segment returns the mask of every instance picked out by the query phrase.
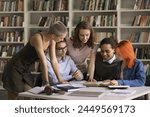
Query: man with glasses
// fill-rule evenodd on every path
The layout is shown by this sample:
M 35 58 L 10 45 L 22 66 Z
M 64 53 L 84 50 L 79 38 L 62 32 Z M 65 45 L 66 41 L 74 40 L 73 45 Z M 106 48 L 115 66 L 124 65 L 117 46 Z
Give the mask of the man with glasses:
M 58 42 L 56 45 L 56 55 L 59 65 L 59 69 L 61 76 L 62 74 L 62 79 L 66 81 L 69 81 L 73 79 L 77 80 L 81 80 L 83 79 L 83 75 L 80 71 L 76 66 L 74 62 L 71 58 L 70 56 L 66 55 L 67 51 L 67 46 L 66 41 L 60 41 L 62 42 Z M 51 63 L 50 58 L 48 55 L 47 58 L 48 72 L 49 78 L 51 85 L 57 84 L 58 82 L 57 78 L 54 71 L 53 71 Z

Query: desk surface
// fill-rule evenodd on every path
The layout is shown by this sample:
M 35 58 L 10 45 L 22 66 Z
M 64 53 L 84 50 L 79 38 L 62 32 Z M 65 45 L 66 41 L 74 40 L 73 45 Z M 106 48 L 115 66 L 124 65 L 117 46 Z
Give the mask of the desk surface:
M 74 96 L 70 96 L 68 95 L 72 92 L 68 92 L 63 95 L 57 94 L 49 95 L 43 94 L 45 93 L 41 94 L 35 94 L 28 92 L 23 92 L 19 93 L 19 97 L 25 97 L 36 98 L 41 99 L 56 100 L 129 100 L 134 99 L 138 97 L 146 95 L 150 93 L 150 87 L 145 87 L 146 86 L 142 87 L 131 87 L 127 89 L 124 90 L 136 90 L 136 92 L 135 93 L 130 95 L 116 96 L 108 96 L 109 93 L 112 92 L 112 89 L 108 89 L 107 87 L 91 87 L 81 88 L 80 92 L 81 91 L 85 91 L 98 92 L 104 92 L 98 97 L 88 97 Z

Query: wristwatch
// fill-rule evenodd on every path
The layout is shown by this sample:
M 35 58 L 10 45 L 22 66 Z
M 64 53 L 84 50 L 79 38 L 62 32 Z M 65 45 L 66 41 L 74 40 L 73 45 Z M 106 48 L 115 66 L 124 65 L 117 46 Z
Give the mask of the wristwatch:
M 49 81 L 43 80 L 42 84 L 45 85 L 49 85 Z

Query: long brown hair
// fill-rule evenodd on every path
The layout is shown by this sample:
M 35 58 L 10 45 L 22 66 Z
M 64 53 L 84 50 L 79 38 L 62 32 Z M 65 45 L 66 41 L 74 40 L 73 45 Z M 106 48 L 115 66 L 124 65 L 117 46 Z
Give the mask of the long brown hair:
M 81 40 L 79 38 L 79 30 L 82 29 L 89 29 L 90 31 L 90 35 L 89 39 L 86 44 L 88 47 L 93 47 L 94 37 L 94 30 L 93 30 L 91 25 L 87 22 L 86 21 L 83 21 L 79 22 L 74 31 L 74 34 L 72 39 L 73 43 L 73 47 L 75 48 L 79 48 L 83 45 L 81 45 Z
M 116 48 L 116 52 L 118 52 L 119 53 L 121 57 L 125 59 L 127 63 L 127 67 L 130 68 L 132 68 L 135 62 L 135 55 L 133 47 L 130 41 L 126 40 L 125 40 L 121 41 L 121 42 L 117 44 Z

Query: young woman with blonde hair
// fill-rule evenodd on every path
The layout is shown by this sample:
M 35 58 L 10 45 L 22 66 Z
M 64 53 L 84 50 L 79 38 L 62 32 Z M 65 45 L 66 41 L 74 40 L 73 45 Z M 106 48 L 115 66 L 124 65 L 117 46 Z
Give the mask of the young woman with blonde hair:
M 18 93 L 21 92 L 28 90 L 32 87 L 34 86 L 33 81 L 33 79 L 31 73 L 31 69 L 30 69 L 32 65 L 36 60 L 40 60 L 42 68 L 42 72 L 43 84 L 47 85 L 49 84 L 48 77 L 48 72 L 46 59 L 45 52 L 46 52 L 48 48 L 50 53 L 52 66 L 54 70 L 58 79 L 59 83 L 63 83 L 65 81 L 63 81 L 58 68 L 58 64 L 55 53 L 55 48 L 56 42 L 63 41 L 67 34 L 67 29 L 63 23 L 61 22 L 56 22 L 49 27 L 49 31 L 47 32 L 42 32 L 34 34 L 22 50 L 20 50 L 17 54 L 13 56 L 11 60 L 9 61 L 4 70 L 3 77 L 2 75 L 3 86 L 8 92 L 8 99 L 17 99 Z

